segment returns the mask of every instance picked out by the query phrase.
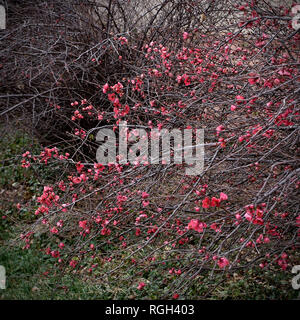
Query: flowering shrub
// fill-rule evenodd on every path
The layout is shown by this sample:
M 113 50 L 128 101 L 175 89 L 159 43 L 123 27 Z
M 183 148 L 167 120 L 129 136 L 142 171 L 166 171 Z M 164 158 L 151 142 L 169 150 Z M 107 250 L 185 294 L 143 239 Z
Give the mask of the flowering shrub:
M 272 7 L 269 2 L 248 1 L 206 2 L 202 6 L 195 0 L 185 7 L 180 6 L 180 1 L 174 1 L 172 8 L 179 14 L 171 18 L 181 24 L 174 39 L 160 37 L 160 27 L 131 33 L 112 31 L 112 35 L 91 46 L 65 65 L 73 71 L 80 67 L 76 64 L 80 61 L 90 68 L 88 74 L 82 73 L 82 86 L 90 85 L 89 89 L 76 92 L 78 98 L 55 95 L 47 104 L 52 108 L 50 112 L 61 127 L 55 147 L 48 146 L 39 154 L 32 154 L 30 150 L 23 154 L 21 164 L 24 168 L 53 165 L 61 167 L 61 174 L 51 185 L 46 181 L 43 193 L 36 196 L 36 207 L 31 210 L 37 221 L 21 237 L 27 249 L 40 238 L 34 238 L 36 228 L 47 236 L 48 242 L 41 250 L 56 260 L 55 264 L 62 270 L 93 273 L 102 264 L 111 264 L 110 274 L 119 276 L 119 270 L 125 265 L 137 289 L 141 291 L 148 286 L 139 275 L 145 270 L 160 269 L 168 284 L 167 297 L 176 299 L 190 288 L 201 274 L 232 273 L 237 270 L 258 267 L 262 269 L 277 267 L 286 270 L 295 257 L 300 234 L 298 203 L 299 176 L 297 135 L 299 131 L 299 48 L 296 44 L 300 35 L 291 27 L 290 6 Z M 147 129 L 205 128 L 205 164 L 203 172 L 197 176 L 184 175 L 185 164 L 163 164 L 151 165 L 143 162 L 105 165 L 96 162 L 95 155 L 97 144 L 94 136 L 101 127 L 106 126 L 116 130 L 122 119 L 130 125 Z M 106 73 L 98 74 L 98 65 L 102 65 Z M 10 114 L 14 109 L 8 108 L 1 114 Z M 64 82 L 62 74 L 57 78 L 57 82 Z M 196 19 L 199 10 L 202 18 Z M 60 93 L 64 92 L 63 87 L 58 87 Z M 223 15 L 218 14 L 220 7 Z

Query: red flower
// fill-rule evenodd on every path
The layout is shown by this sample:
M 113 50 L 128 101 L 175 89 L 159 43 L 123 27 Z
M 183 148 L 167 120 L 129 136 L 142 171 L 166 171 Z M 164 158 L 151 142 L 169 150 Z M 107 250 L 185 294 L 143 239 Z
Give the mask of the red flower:
M 201 222 L 200 221 L 196 219 L 192 219 L 189 223 L 188 225 L 188 229 L 191 230 L 191 229 L 196 231 L 199 232 L 203 232 L 203 229 L 207 227 L 207 225 L 205 223 Z
M 238 103 L 244 102 L 245 98 L 243 96 L 239 95 L 238 96 L 237 94 L 236 99 Z
M 69 264 L 71 267 L 75 268 L 77 264 L 77 261 L 75 260 L 71 260 Z
M 178 299 L 179 298 L 179 294 L 175 293 L 173 296 L 173 299 Z
M 56 234 L 58 233 L 58 231 L 56 227 L 52 227 L 54 228 L 50 229 L 51 233 Z
M 220 194 L 220 200 L 223 201 L 228 200 L 228 198 L 227 194 L 223 193 L 222 191 Z
M 202 207 L 205 208 L 209 208 L 211 204 L 211 202 L 209 198 L 207 197 L 203 200 L 202 201 Z
M 142 203 L 144 207 L 148 206 L 149 205 L 149 201 L 145 200 L 142 202 Z
M 146 192 L 142 192 L 142 198 L 145 199 L 149 197 L 149 194 Z
M 183 35 L 183 39 L 185 40 L 189 38 L 189 34 L 186 32 L 184 32 Z
M 229 265 L 229 260 L 226 258 L 224 257 L 220 257 L 222 258 L 219 258 L 218 262 L 218 266 L 221 268 L 224 268 Z
M 140 282 L 137 288 L 138 290 L 142 290 L 145 286 L 145 283 L 144 282 Z
M 214 197 L 212 197 L 211 202 L 211 206 L 214 207 L 219 207 L 220 205 L 221 200 Z
M 83 220 L 85 221 L 79 221 L 79 227 L 84 228 L 82 229 L 86 229 L 87 225 L 87 220 Z
M 109 86 L 107 82 L 103 87 L 102 90 L 104 94 L 106 94 L 109 88 Z

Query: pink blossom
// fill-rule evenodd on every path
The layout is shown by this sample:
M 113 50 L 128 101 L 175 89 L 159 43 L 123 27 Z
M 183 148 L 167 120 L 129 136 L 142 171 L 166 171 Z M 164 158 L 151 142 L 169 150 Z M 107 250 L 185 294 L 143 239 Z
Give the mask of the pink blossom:
M 57 234 L 58 233 L 58 229 L 56 227 L 52 227 L 54 228 L 50 229 L 50 232 L 54 234 Z
M 240 103 L 244 101 L 245 99 L 243 96 L 239 95 L 237 95 L 236 98 L 237 102 Z
M 79 177 L 75 177 L 72 179 L 73 183 L 78 184 L 83 180 Z
M 84 229 L 86 229 L 87 225 L 87 220 L 82 220 L 84 221 L 79 221 L 79 227 L 80 227 Z
M 55 250 L 51 251 L 51 253 L 52 257 L 57 258 L 60 256 L 60 255 L 59 251 Z
M 211 206 L 214 207 L 219 207 L 220 205 L 220 199 L 218 199 L 214 197 L 212 197 L 211 202 Z
M 149 205 L 149 201 L 147 200 L 145 200 L 142 202 L 144 207 L 148 206 Z
M 149 194 L 146 192 L 142 192 L 142 198 L 145 199 L 149 197 Z
M 183 39 L 185 40 L 189 38 L 189 34 L 186 32 L 184 32 L 183 35 Z
M 219 125 L 216 129 L 217 133 L 218 136 L 219 134 L 219 133 L 225 129 L 223 125 Z
M 213 230 L 215 230 L 217 232 L 221 232 L 221 228 L 219 227 L 218 227 L 216 223 L 212 223 L 214 224 L 211 224 L 210 228 Z
M 71 267 L 75 268 L 77 264 L 77 261 L 75 260 L 71 260 L 69 264 Z
M 145 283 L 144 282 L 140 282 L 137 288 L 138 290 L 142 290 L 145 286 Z
M 202 207 L 205 208 L 209 208 L 211 203 L 209 198 L 207 197 L 203 200 L 202 201 Z
M 104 94 L 106 94 L 109 88 L 109 86 L 107 82 L 103 87 L 102 90 Z
M 222 268 L 224 268 L 229 265 L 229 260 L 227 258 L 223 257 L 221 257 L 220 259 L 219 257 L 218 263 L 217 261 L 219 267 Z
M 189 223 L 188 225 L 188 229 L 191 230 L 191 229 L 196 231 L 199 232 L 203 232 L 204 228 L 208 227 L 207 226 L 205 223 L 201 222 L 200 221 L 196 219 L 192 219 Z
M 245 215 L 245 217 L 248 221 L 252 221 L 252 214 L 251 214 L 247 212 Z
M 220 200 L 223 201 L 228 200 L 228 198 L 227 194 L 223 193 L 222 191 L 220 194 Z

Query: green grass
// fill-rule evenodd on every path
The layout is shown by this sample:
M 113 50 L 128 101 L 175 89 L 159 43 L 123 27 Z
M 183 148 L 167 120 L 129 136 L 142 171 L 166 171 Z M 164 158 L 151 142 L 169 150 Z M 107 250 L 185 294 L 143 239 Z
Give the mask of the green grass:
M 0 291 L 0 299 L 10 299 L 14 300 L 31 299 L 47 300 L 48 299 L 62 300 L 69 299 L 121 299 L 158 299 L 165 294 L 165 288 L 159 280 L 157 272 L 153 271 L 144 276 L 147 285 L 143 291 L 136 290 L 136 285 L 126 283 L 126 269 L 122 270 L 124 277 L 123 282 L 113 278 L 105 278 L 105 270 L 100 270 L 92 276 L 67 274 L 62 276 L 55 269 L 50 260 L 42 253 L 35 249 L 23 250 L 18 247 L 11 248 L 7 246 L 0 248 L 0 264 L 4 265 L 6 269 L 7 281 L 7 289 Z M 258 270 L 241 275 L 236 279 L 232 277 L 223 283 L 206 298 L 211 299 L 243 299 L 247 300 L 270 299 L 297 299 L 300 293 L 290 287 L 291 275 L 280 271 L 263 273 Z M 197 284 L 190 288 L 185 297 L 179 297 L 185 299 L 196 299 L 204 296 L 212 282 L 207 277 L 203 276 Z M 219 275 L 212 281 L 216 282 L 222 279 Z M 45 272 L 49 272 L 46 276 Z
M 45 259 L 45 255 L 35 250 L 23 250 L 19 248 L 9 249 L 7 247 L 0 250 L 0 263 L 5 266 L 7 279 L 6 284 L 6 289 L 0 291 L 0 299 L 20 300 L 27 299 L 33 300 L 37 299 L 41 300 L 54 299 L 58 300 L 67 299 L 102 299 L 97 293 L 97 288 L 92 286 L 73 276 L 67 275 L 62 277 L 58 274 L 53 273 L 52 265 Z M 48 275 L 43 274 L 48 271 Z

